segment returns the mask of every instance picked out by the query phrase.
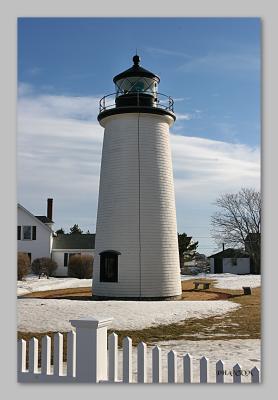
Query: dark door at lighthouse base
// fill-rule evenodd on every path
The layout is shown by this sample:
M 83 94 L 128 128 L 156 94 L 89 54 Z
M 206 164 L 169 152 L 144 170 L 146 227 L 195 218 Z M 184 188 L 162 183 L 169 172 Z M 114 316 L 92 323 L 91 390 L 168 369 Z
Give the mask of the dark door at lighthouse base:
M 214 261 L 214 273 L 223 273 L 223 259 L 221 258 L 215 258 Z

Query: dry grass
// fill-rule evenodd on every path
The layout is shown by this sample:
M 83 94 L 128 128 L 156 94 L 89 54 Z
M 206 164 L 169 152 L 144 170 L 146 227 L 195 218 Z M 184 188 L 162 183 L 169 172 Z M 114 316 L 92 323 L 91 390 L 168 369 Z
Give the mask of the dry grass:
M 226 340 L 233 339 L 256 339 L 260 338 L 261 326 L 261 318 L 260 314 L 261 308 L 261 288 L 252 289 L 252 295 L 243 295 L 241 290 L 237 290 L 221 289 L 213 287 L 215 281 L 207 279 L 204 280 L 212 283 L 211 288 L 204 290 L 194 290 L 193 280 L 182 281 L 182 288 L 183 292 L 182 301 L 192 301 L 196 300 L 201 301 L 228 299 L 241 305 L 237 310 L 227 313 L 221 316 L 217 316 L 199 319 L 190 319 L 183 322 L 147 328 L 137 331 L 131 331 L 127 330 L 115 331 L 119 336 L 119 344 L 121 344 L 123 337 L 128 336 L 132 338 L 134 344 L 143 341 L 149 343 L 166 340 L 184 339 L 191 340 L 218 340 L 222 339 Z M 55 298 L 76 299 L 82 299 L 91 300 L 91 288 L 63 289 L 51 291 L 32 293 L 23 297 Z M 18 332 L 18 338 L 23 338 L 27 340 L 34 336 L 39 339 L 46 334 L 53 337 L 53 332 L 43 333 L 34 333 Z M 64 346 L 66 346 L 66 335 L 64 335 Z
M 83 301 L 83 297 L 87 297 L 89 301 L 90 300 L 92 295 L 92 288 L 90 287 L 82 287 L 78 288 L 73 288 L 59 289 L 43 291 L 33 292 L 20 297 L 25 298 L 27 298 L 56 299 L 60 298 L 69 299 L 73 297 L 76 298 L 78 297 L 78 301 L 79 300 L 81 296 Z

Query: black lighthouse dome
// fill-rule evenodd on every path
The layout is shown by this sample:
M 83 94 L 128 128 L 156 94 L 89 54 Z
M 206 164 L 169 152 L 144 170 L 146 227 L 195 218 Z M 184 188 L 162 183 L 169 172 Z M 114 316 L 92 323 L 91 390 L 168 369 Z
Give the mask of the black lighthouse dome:
M 158 93 L 158 85 L 161 79 L 156 74 L 140 66 L 140 57 L 136 54 L 133 58 L 133 63 L 132 67 L 116 75 L 113 79 L 115 86 L 115 93 L 112 95 L 104 96 L 100 101 L 100 113 L 98 117 L 98 121 L 109 115 L 124 113 L 139 112 L 143 112 L 161 114 L 170 114 L 175 120 L 175 116 L 173 112 L 173 100 L 169 97 Z M 111 105 L 111 96 L 114 96 L 114 103 Z

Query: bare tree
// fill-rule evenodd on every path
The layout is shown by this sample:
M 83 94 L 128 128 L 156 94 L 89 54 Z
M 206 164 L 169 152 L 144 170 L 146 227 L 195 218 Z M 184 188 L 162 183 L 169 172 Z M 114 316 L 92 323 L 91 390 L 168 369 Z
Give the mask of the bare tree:
M 224 194 L 216 200 L 215 205 L 219 207 L 220 211 L 217 211 L 212 217 L 212 236 L 218 244 L 224 243 L 232 247 L 238 247 L 245 248 L 249 253 L 254 264 L 256 274 L 260 272 L 260 243 L 261 221 L 261 196 L 259 192 L 251 188 L 242 188 L 238 193 L 232 194 Z

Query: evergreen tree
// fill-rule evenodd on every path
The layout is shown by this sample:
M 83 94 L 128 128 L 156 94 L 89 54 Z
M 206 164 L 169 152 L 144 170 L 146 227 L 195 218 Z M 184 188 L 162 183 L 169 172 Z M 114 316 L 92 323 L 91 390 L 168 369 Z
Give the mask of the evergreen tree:
M 83 232 L 78 225 L 79 224 L 74 224 L 70 229 L 70 234 L 82 234 Z
M 198 245 L 198 241 L 194 242 L 193 240 L 192 242 L 192 237 L 189 236 L 188 237 L 186 233 L 179 234 L 178 232 L 179 255 L 180 259 L 180 265 L 181 269 L 184 265 L 184 263 L 185 257 L 187 261 L 191 260 L 194 256 L 196 252 Z

